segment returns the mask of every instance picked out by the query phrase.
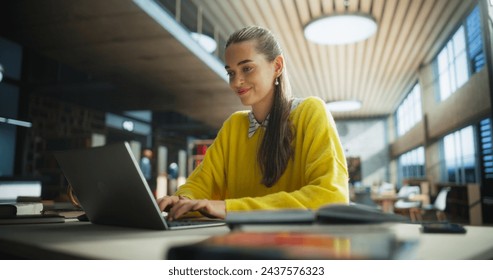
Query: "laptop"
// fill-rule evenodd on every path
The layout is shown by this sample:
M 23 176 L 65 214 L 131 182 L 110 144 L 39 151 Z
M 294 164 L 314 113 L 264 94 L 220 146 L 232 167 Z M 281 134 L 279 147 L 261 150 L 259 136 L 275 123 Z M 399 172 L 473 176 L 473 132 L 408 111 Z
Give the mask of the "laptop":
M 55 152 L 54 154 L 68 182 L 72 187 L 89 221 L 95 224 L 142 228 L 161 230 L 166 230 L 192 228 L 225 225 L 224 221 L 204 218 L 205 219 L 178 220 L 171 222 L 167 221 L 160 210 L 154 197 L 127 142 L 122 142 L 99 147 Z

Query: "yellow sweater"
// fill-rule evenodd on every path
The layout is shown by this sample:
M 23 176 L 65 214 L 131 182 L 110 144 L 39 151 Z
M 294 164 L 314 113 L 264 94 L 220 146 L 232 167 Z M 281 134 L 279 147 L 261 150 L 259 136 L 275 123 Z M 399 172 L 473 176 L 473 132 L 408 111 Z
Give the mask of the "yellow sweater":
M 335 122 L 321 99 L 314 97 L 308 97 L 289 114 L 295 129 L 294 148 L 294 156 L 289 162 L 286 169 L 280 178 L 270 189 L 261 183 L 262 175 L 257 162 L 257 150 L 265 133 L 264 128 L 259 128 L 252 137 L 248 138 L 249 119 L 247 111 L 240 111 L 233 114 L 225 121 L 214 142 L 208 149 L 202 163 L 192 172 L 184 185 L 180 186 L 176 194 L 196 199 L 226 200 L 226 211 L 291 208 L 316 209 L 325 204 L 332 203 L 348 203 L 348 177 L 346 161 L 335 126 Z

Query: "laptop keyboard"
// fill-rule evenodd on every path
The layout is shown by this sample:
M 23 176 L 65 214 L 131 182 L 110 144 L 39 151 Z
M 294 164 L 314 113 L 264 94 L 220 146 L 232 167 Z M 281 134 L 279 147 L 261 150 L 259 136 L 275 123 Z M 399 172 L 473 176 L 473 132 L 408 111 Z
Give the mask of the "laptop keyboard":
M 167 222 L 169 227 L 180 227 L 187 226 L 202 225 L 215 224 L 224 223 L 224 221 L 220 220 L 216 220 L 196 219 L 181 219 L 179 220 L 174 220 L 170 222 L 170 221 Z

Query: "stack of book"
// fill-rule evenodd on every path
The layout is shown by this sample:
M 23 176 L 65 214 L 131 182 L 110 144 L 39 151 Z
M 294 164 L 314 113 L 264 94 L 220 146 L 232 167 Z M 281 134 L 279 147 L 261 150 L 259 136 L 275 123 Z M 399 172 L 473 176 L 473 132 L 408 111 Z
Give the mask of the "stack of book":
M 57 215 L 48 215 L 43 213 L 43 202 L 5 202 L 0 204 L 0 224 L 14 224 L 37 223 L 47 223 L 64 222 L 64 217 Z
M 15 202 L 11 203 L 0 203 L 0 216 L 1 218 L 8 217 L 13 217 L 23 215 L 33 215 L 40 214 L 43 210 L 43 204 L 40 202 Z

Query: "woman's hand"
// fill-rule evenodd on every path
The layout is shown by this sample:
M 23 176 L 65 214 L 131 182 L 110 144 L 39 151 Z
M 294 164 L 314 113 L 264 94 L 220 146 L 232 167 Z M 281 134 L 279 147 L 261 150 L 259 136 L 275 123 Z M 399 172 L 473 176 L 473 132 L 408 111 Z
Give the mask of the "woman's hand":
M 157 200 L 158 207 L 159 207 L 161 211 L 165 212 L 169 212 L 170 208 L 180 200 L 180 197 L 178 196 L 165 196 L 158 199 Z
M 172 220 L 177 219 L 189 212 L 196 211 L 200 212 L 203 215 L 210 218 L 215 218 L 224 219 L 226 215 L 226 209 L 225 202 L 220 200 L 209 200 L 205 199 L 201 200 L 192 200 L 186 197 L 178 196 L 167 196 L 157 200 L 159 207 L 162 211 L 168 212 L 168 220 Z

